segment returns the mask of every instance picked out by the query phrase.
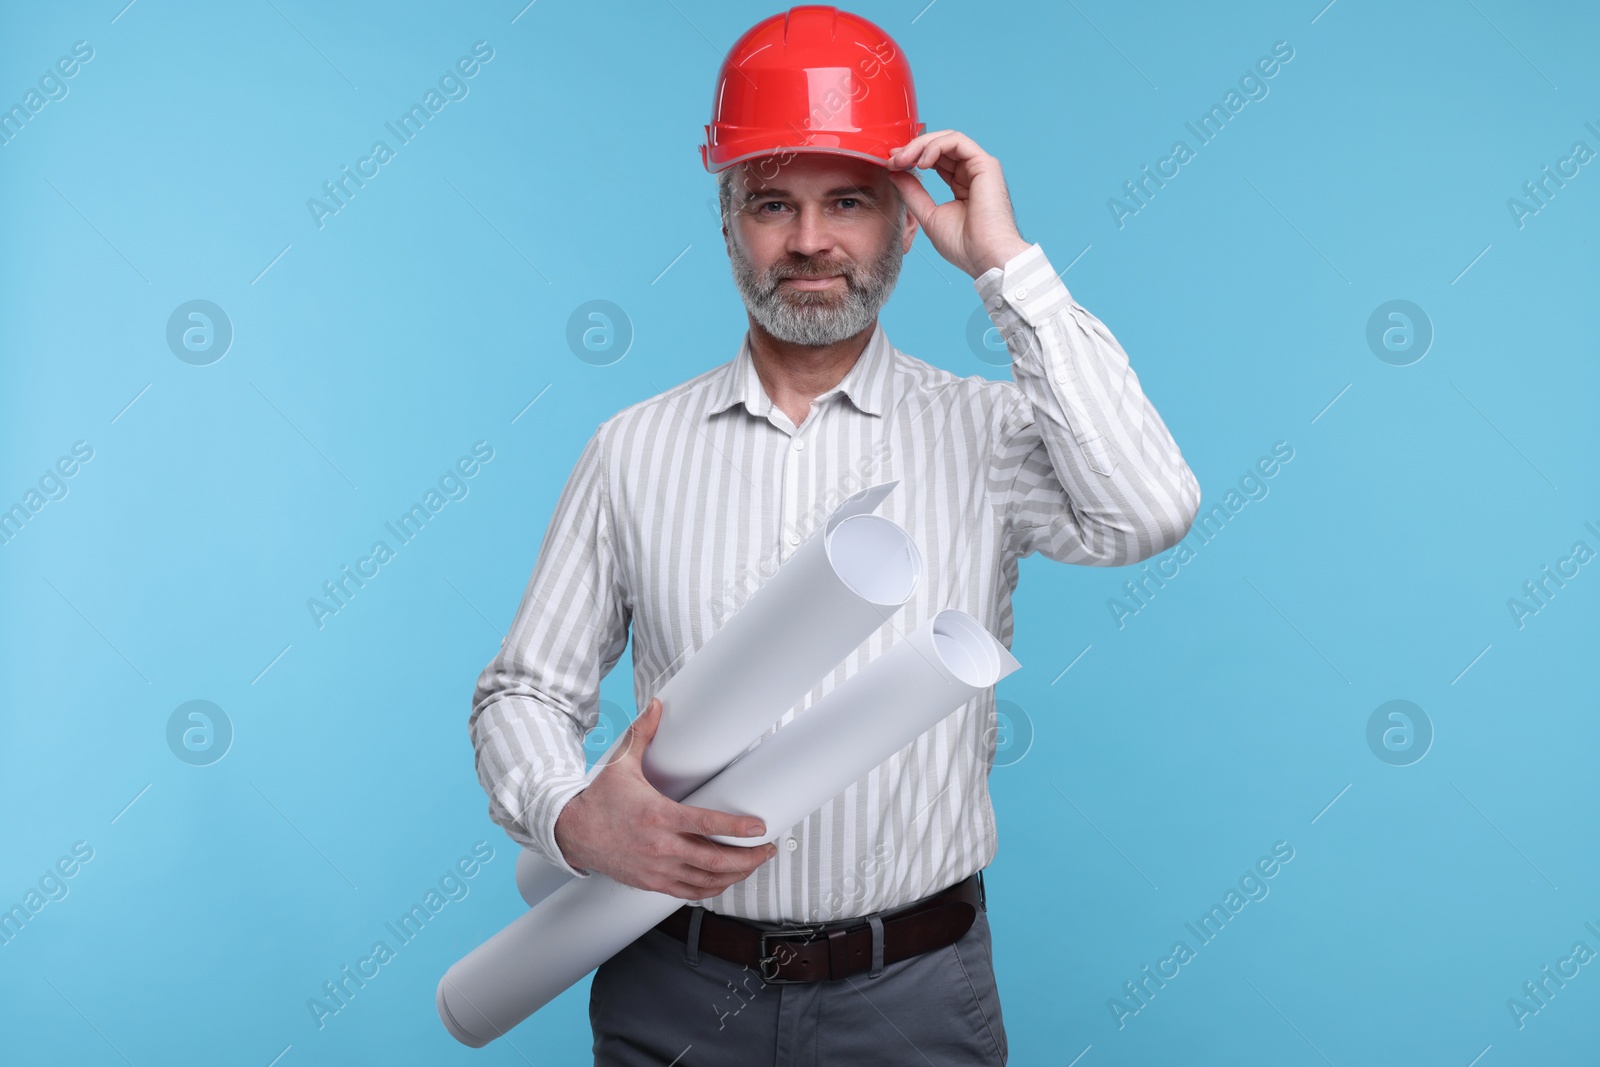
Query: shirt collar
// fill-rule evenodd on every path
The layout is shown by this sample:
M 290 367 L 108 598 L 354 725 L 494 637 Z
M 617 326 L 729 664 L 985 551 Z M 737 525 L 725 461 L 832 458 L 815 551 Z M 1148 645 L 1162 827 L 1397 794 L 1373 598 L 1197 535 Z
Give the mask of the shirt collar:
M 860 411 L 881 417 L 891 405 L 894 376 L 894 351 L 880 322 L 875 324 L 872 335 L 856 362 L 837 385 L 815 398 L 821 402 L 839 392 L 843 392 Z M 708 415 L 714 415 L 741 402 L 751 414 L 766 417 L 772 406 L 751 358 L 748 330 L 737 356 L 723 367 L 712 394 Z

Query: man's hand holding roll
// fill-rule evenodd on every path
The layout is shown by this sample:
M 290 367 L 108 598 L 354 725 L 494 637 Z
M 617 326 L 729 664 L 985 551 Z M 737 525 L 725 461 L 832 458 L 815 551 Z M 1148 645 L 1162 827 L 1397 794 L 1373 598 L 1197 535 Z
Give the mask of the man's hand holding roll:
M 570 866 L 603 874 L 621 883 L 690 900 L 713 898 L 744 879 L 777 853 L 772 843 L 751 847 L 730 846 L 707 840 L 707 835 L 753 838 L 766 832 L 762 820 L 678 803 L 664 796 L 643 776 L 642 755 L 655 733 L 661 718 L 661 700 L 653 697 L 642 714 L 631 724 L 615 754 L 592 782 L 565 805 L 555 825 L 555 838 Z

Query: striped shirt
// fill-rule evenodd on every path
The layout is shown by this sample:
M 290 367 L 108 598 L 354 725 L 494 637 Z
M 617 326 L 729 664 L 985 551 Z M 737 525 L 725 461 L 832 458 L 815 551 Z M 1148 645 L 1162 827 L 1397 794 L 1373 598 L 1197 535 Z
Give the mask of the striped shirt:
M 633 637 L 635 707 L 641 710 L 680 666 L 848 496 L 869 485 L 900 480 L 877 512 L 903 525 L 921 549 L 924 571 L 911 599 L 767 733 L 766 737 L 937 612 L 956 607 L 972 614 L 1009 648 L 1019 559 L 1036 552 L 1063 563 L 1116 567 L 1145 559 L 1179 542 L 1199 506 L 1199 485 L 1108 328 L 1074 301 L 1037 243 L 973 282 L 1012 357 L 1013 382 L 957 376 L 895 349 L 879 323 L 856 363 L 835 387 L 817 396 L 799 428 L 766 396 L 744 339 L 737 358 L 607 418 L 586 445 L 555 507 L 535 567 L 507 637 L 477 681 L 469 727 L 491 815 L 514 839 L 575 875 L 555 844 L 554 825 L 561 808 L 586 785 L 583 737 L 598 721 L 598 687 Z M 795 826 L 781 829 L 777 853 L 746 880 L 701 903 L 714 912 L 765 922 L 824 922 L 899 906 L 936 892 L 990 863 L 998 842 L 987 780 L 995 751 L 995 700 L 991 687 Z

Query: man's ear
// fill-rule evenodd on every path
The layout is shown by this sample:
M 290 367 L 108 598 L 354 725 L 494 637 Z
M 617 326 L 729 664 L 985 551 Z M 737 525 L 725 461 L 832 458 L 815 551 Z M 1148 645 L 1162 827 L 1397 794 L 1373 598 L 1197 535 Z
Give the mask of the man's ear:
M 902 255 L 910 252 L 915 237 L 918 231 L 919 225 L 914 215 L 907 209 L 905 213 L 905 221 L 902 242 Z

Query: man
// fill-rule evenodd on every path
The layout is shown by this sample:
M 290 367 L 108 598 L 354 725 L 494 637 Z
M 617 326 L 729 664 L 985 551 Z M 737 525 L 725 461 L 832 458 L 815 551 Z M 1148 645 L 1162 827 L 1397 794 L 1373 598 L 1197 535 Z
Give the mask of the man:
M 908 64 L 887 34 L 851 14 L 813 6 L 764 20 L 739 40 L 725 62 L 703 159 L 719 175 L 723 236 L 750 325 L 736 359 L 610 417 L 589 441 L 557 505 L 529 585 L 504 646 L 478 680 L 470 727 L 492 816 L 517 840 L 579 878 L 596 873 L 693 902 L 597 969 L 589 1002 L 597 1064 L 1004 1063 L 1007 1053 L 979 874 L 997 848 L 986 778 L 995 752 L 990 689 L 770 844 L 740 849 L 707 838 L 763 834 L 758 820 L 674 803 L 642 777 L 639 755 L 660 722 L 659 688 L 851 491 L 896 478 L 901 483 L 878 510 L 916 538 L 926 566 L 916 595 L 777 727 L 942 608 L 966 609 L 1009 646 L 1018 560 L 1036 551 L 1063 563 L 1122 566 L 1164 551 L 1186 534 L 1199 502 L 1198 484 L 1108 329 L 1072 299 L 1041 249 L 1018 233 L 999 163 L 959 131 L 920 132 Z M 969 276 L 1012 353 L 1014 382 L 959 377 L 894 349 L 877 320 L 919 229 L 940 256 Z M 632 625 L 638 715 L 617 758 L 589 783 L 580 742 L 597 720 L 597 688 L 623 651 Z M 937 205 L 913 173 L 932 167 L 954 195 Z

